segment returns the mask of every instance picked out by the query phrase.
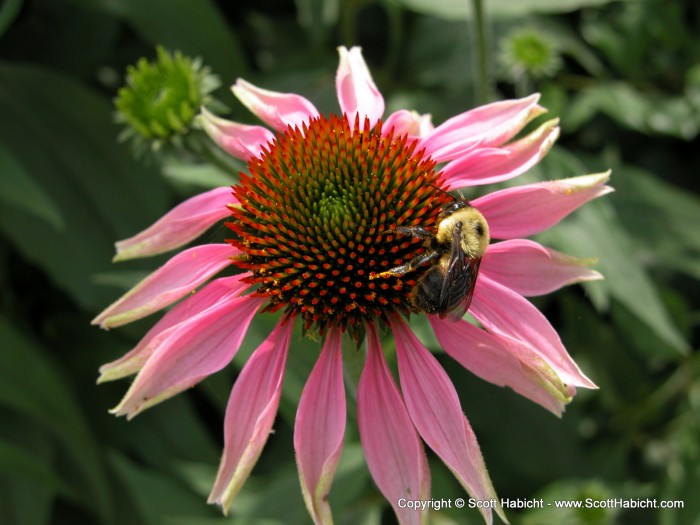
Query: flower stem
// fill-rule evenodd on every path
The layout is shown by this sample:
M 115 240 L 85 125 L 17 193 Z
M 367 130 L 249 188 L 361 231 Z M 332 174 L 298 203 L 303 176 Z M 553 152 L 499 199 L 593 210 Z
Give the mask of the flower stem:
M 388 80 L 393 80 L 399 78 L 399 70 L 401 58 L 401 45 L 403 38 L 403 22 L 402 17 L 403 11 L 398 3 L 386 2 L 385 7 L 388 19 L 388 48 L 385 63 L 385 72 Z
M 343 2 L 341 9 L 340 27 L 341 37 L 344 45 L 351 46 L 355 44 L 357 32 L 356 31 L 357 1 L 351 1 Z
M 241 167 L 239 162 L 228 155 L 223 153 L 203 131 L 196 130 L 188 135 L 188 140 L 186 144 L 188 152 L 202 158 L 222 171 L 226 173 L 230 173 L 237 174 Z
M 531 82 L 526 72 L 517 77 L 515 84 L 515 88 L 517 98 L 522 98 L 526 96 L 532 92 Z
M 485 104 L 491 100 L 491 82 L 488 59 L 488 39 L 483 0 L 472 0 L 473 11 L 472 14 L 472 59 L 474 71 L 475 101 L 476 106 Z

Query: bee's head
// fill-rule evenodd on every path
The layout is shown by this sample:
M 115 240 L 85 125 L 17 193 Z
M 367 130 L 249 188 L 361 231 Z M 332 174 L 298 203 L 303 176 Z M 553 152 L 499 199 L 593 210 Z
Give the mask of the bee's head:
M 465 200 L 458 200 L 444 209 L 438 224 L 437 238 L 440 243 L 449 243 L 454 241 L 455 228 L 461 223 L 459 232 L 462 251 L 471 258 L 481 258 L 489 244 L 490 240 L 488 224 L 482 214 Z
M 483 216 L 477 209 L 470 206 L 461 210 L 455 214 L 455 219 L 462 223 L 461 234 L 461 246 L 463 251 L 471 258 L 481 258 L 489 245 L 490 240 L 488 224 Z

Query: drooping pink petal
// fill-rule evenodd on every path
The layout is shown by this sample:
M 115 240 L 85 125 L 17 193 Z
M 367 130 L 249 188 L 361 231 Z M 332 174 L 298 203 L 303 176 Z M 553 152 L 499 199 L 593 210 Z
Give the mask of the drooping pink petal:
M 157 347 L 168 337 L 177 326 L 218 302 L 224 297 L 232 298 L 237 297 L 251 285 L 241 280 L 251 274 L 245 273 L 234 276 L 216 279 L 188 297 L 165 314 L 146 334 L 139 342 L 136 347 L 119 359 L 100 367 L 100 376 L 97 381 L 98 384 L 104 382 L 119 379 L 138 372 Z
M 322 352 L 307 381 L 300 399 L 294 427 L 294 445 L 304 501 L 313 521 L 317 525 L 333 523 L 328 496 L 342 450 L 346 421 L 346 405 L 343 379 L 341 333 L 338 329 L 330 328 Z
M 421 141 L 417 149 L 425 148 L 427 154 L 439 162 L 443 162 L 454 159 L 477 146 L 486 147 L 494 147 L 502 145 L 513 137 L 529 122 L 547 110 L 536 104 L 540 94 L 534 94 L 522 99 L 499 101 L 470 110 L 447 120 Z
M 271 431 L 278 408 L 281 393 L 293 322 L 288 320 L 279 323 L 268 337 L 257 349 L 246 363 L 235 383 L 227 405 L 224 426 L 224 448 L 217 476 L 207 502 L 221 505 L 225 515 L 233 500 L 248 477 L 261 453 Z
M 406 135 L 410 138 L 418 139 L 427 136 L 434 128 L 431 119 L 431 114 L 425 114 L 421 115 L 414 111 L 403 110 L 399 110 L 389 115 L 384 121 L 382 130 L 386 133 L 393 128 L 395 136 Z
M 130 419 L 142 411 L 194 385 L 206 377 L 220 370 L 229 363 L 237 351 L 253 317 L 265 298 L 254 296 L 224 297 L 217 303 L 175 327 L 153 352 L 138 374 L 124 398 L 111 412 L 119 416 L 125 415 Z
M 491 237 L 498 239 L 509 239 L 529 236 L 540 232 L 554 225 L 567 215 L 588 201 L 614 191 L 604 183 L 609 179 L 610 171 L 602 173 L 519 186 L 494 192 L 476 199 L 470 203 L 484 215 L 489 227 Z
M 106 329 L 123 325 L 146 316 L 169 305 L 192 291 L 209 278 L 231 263 L 231 258 L 239 252 L 227 244 L 210 244 L 194 247 L 180 252 L 151 274 L 93 319 L 92 324 L 97 324 Z
M 397 317 L 392 317 L 391 322 L 392 330 L 396 338 L 397 358 L 401 387 L 409 414 L 416 428 L 425 442 L 445 463 L 472 498 L 479 500 L 498 500 L 490 479 L 475 436 L 462 410 L 457 393 L 449 378 L 433 355 L 421 344 L 403 321 Z M 491 508 L 479 509 L 488 525 L 492 523 Z M 503 520 L 507 521 L 499 504 L 495 510 Z
M 359 114 L 359 123 L 362 128 L 366 116 L 369 120 L 372 128 L 384 113 L 384 99 L 374 82 L 362 55 L 360 47 L 353 47 L 349 50 L 342 46 L 338 48 L 340 61 L 336 77 L 336 87 L 339 104 L 342 112 L 346 114 L 352 126 L 355 120 L 355 116 Z
M 256 157 L 261 153 L 263 146 L 276 139 L 274 133 L 262 126 L 242 124 L 217 117 L 202 106 L 200 121 L 206 133 L 224 150 L 236 158 L 247 161 L 251 158 Z
M 145 257 L 160 254 L 182 246 L 196 238 L 218 221 L 230 215 L 227 204 L 238 202 L 233 195 L 230 187 L 220 187 L 192 197 L 178 205 L 149 227 L 133 237 L 115 243 L 116 253 L 113 262 L 121 261 L 139 257 Z
M 396 385 L 385 361 L 376 329 L 372 325 L 368 330 L 368 353 L 357 391 L 357 417 L 362 445 L 369 470 L 377 486 L 393 508 L 401 525 L 419 525 L 428 521 L 427 511 L 398 504 L 399 500 L 428 500 L 430 496 L 430 474 L 425 452 Z
M 450 188 L 496 183 L 511 179 L 525 172 L 535 165 L 544 157 L 559 136 L 558 118 L 547 122 L 525 137 L 500 148 L 478 148 L 448 163 L 443 169 L 446 185 Z
M 255 115 L 268 125 L 277 131 L 282 132 L 286 131 L 287 126 L 302 128 L 302 124 L 319 115 L 318 110 L 309 100 L 299 95 L 277 92 L 259 88 L 242 79 L 238 79 L 232 89 L 237 98 Z
M 518 340 L 527 344 L 550 365 L 565 384 L 587 388 L 597 388 L 595 384 L 583 374 L 564 347 L 557 333 L 543 314 L 519 294 L 492 280 L 487 275 L 480 275 L 477 281 L 469 311 L 488 331 Z
M 524 239 L 515 239 L 492 244 L 485 253 L 480 266 L 480 274 L 484 275 L 523 296 L 534 296 L 548 294 L 566 285 L 580 282 L 604 279 L 601 274 L 587 267 L 596 261 L 595 259 L 582 259 L 570 256 L 545 247 L 533 241 Z
M 571 401 L 575 391 L 574 387 L 565 385 L 550 366 L 527 345 L 512 339 L 507 340 L 478 328 L 463 320 L 455 321 L 442 320 L 435 316 L 429 316 L 429 321 L 442 348 L 453 358 L 477 376 L 496 385 L 509 387 L 521 395 L 539 404 L 556 415 L 561 416 L 567 403 Z

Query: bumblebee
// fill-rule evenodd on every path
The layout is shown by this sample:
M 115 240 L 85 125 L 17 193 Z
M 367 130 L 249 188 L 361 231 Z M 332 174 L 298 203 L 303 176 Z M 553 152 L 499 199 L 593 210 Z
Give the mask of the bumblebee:
M 411 293 L 411 301 L 414 307 L 429 314 L 438 314 L 441 319 L 448 317 L 453 320 L 460 319 L 469 307 L 475 286 L 481 259 L 490 242 L 488 225 L 482 214 L 465 200 L 455 198 L 455 201 L 444 208 L 438 217 L 435 231 L 431 232 L 421 227 L 399 227 L 392 231 L 398 234 L 413 236 L 424 240 L 425 251 L 412 259 L 407 263 L 377 274 L 374 278 L 386 276 L 402 276 L 425 265 L 430 265 L 417 282 Z

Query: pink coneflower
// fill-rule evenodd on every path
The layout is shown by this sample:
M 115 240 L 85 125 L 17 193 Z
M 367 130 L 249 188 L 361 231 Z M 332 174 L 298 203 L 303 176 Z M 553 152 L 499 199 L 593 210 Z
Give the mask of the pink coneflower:
M 550 120 L 521 138 L 513 138 L 543 110 L 536 96 L 494 103 L 457 115 L 434 129 L 428 116 L 400 110 L 381 120 L 385 105 L 358 48 L 341 48 L 336 82 L 340 114 L 323 116 L 302 96 L 266 91 L 239 79 L 232 92 L 270 128 L 225 121 L 203 110 L 202 122 L 209 135 L 228 153 L 249 163 L 236 186 L 215 189 L 185 201 L 138 235 L 118 243 L 115 261 L 157 254 L 183 246 L 226 217 L 234 237 L 226 244 L 207 244 L 181 251 L 93 320 L 105 329 L 123 325 L 180 301 L 161 318 L 130 353 L 101 368 L 100 382 L 137 374 L 127 394 L 112 412 L 129 418 L 217 372 L 232 360 L 254 317 L 266 311 L 283 311 L 282 319 L 247 362 L 232 389 L 225 416 L 223 456 L 209 501 L 220 504 L 226 511 L 255 464 L 272 429 L 279 402 L 293 325 L 298 318 L 306 330 L 323 335 L 322 349 L 299 402 L 294 431 L 294 443 L 303 497 L 315 524 L 333 522 L 327 498 L 342 449 L 346 418 L 346 393 L 343 381 L 341 339 L 344 333 L 367 342 L 366 362 L 357 390 L 358 425 L 369 470 L 402 524 L 425 523 L 427 512 L 399 505 L 400 499 L 415 500 L 430 498 L 430 478 L 423 442 L 447 465 L 471 497 L 482 500 L 496 499 L 475 435 L 462 411 L 456 390 L 440 364 L 412 332 L 406 318 L 419 313 L 410 295 L 430 263 L 399 275 L 382 273 L 414 259 L 425 250 L 424 241 L 396 230 L 419 227 L 434 232 L 441 211 L 453 201 L 447 191 L 510 179 L 528 170 L 544 156 L 558 135 L 557 120 Z M 605 184 L 608 172 L 505 189 L 470 200 L 487 222 L 493 242 L 483 256 L 468 313 L 480 324 L 428 315 L 433 331 L 446 352 L 480 378 L 512 389 L 559 416 L 579 387 L 596 388 L 569 356 L 548 320 L 524 297 L 546 294 L 566 284 L 601 278 L 583 262 L 522 238 L 549 228 L 585 202 L 612 191 Z M 387 327 L 395 338 L 399 381 L 397 385 L 384 357 L 378 331 Z M 230 265 L 243 271 L 231 277 L 211 278 Z M 488 524 L 493 520 L 490 507 L 480 510 Z

